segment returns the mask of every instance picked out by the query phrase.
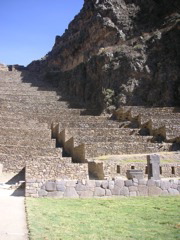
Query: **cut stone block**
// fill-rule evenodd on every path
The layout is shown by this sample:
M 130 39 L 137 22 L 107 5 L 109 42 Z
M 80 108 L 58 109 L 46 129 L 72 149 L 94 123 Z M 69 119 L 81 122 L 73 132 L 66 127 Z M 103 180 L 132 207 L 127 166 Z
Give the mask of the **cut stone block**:
M 114 195 L 120 195 L 120 189 L 121 191 L 122 187 L 120 187 L 116 185 L 115 185 L 113 189 L 111 191 L 113 196 Z
M 153 154 L 147 156 L 148 172 L 148 179 L 150 179 L 159 180 L 160 178 L 160 159 L 159 155 Z
M 162 191 L 163 190 L 168 190 L 171 186 L 170 182 L 168 181 L 161 181 L 160 185 L 161 183 L 160 187 L 161 186 Z
M 120 195 L 127 196 L 129 196 L 129 191 L 128 187 L 123 187 L 120 191 Z
M 138 187 L 136 186 L 130 186 L 129 189 L 130 192 L 134 192 L 138 191 Z
M 137 196 L 137 192 L 135 191 L 131 192 L 129 194 L 130 197 L 136 197 Z
M 127 178 L 130 179 L 136 178 L 137 179 L 143 179 L 143 172 L 144 171 L 140 170 L 130 169 L 132 170 L 127 170 Z
M 82 184 L 83 183 L 78 183 L 75 188 L 77 192 L 78 191 L 86 191 L 88 187 L 87 186 Z
M 73 181 L 68 181 L 66 184 L 67 187 L 75 187 L 77 183 L 77 181 L 75 180 L 71 180 Z
M 56 187 L 57 191 L 65 192 L 66 189 L 65 184 L 62 183 L 60 184 L 57 183 Z
M 100 197 L 105 196 L 105 189 L 104 189 L 100 187 L 96 187 L 95 189 L 94 196 L 96 196 Z
M 175 189 L 170 188 L 169 190 L 168 188 L 168 192 L 171 194 L 169 195 L 179 195 L 179 191 Z
M 109 189 L 104 190 L 106 191 L 106 196 L 112 196 L 111 190 Z
M 143 179 L 139 179 L 139 185 L 147 185 L 147 180 Z
M 109 181 L 108 189 L 112 190 L 113 188 L 114 190 L 114 185 L 115 185 L 114 181 Z
M 148 189 L 149 196 L 160 196 L 162 193 L 162 189 L 158 187 L 154 186 L 149 186 L 149 191 Z
M 115 186 L 119 186 L 117 187 L 122 188 L 124 185 L 124 180 L 117 179 L 116 181 L 115 179 Z
M 89 191 L 82 191 L 78 192 L 78 193 L 81 199 L 82 198 L 92 198 L 93 196 L 93 191 L 87 190 Z
M 126 187 L 133 186 L 133 181 L 131 180 L 127 180 L 126 179 L 125 184 Z
M 147 186 L 155 186 L 155 181 L 153 179 L 149 179 L 147 182 Z
M 169 195 L 169 194 L 168 190 L 162 190 L 161 195 L 161 196 L 165 196 Z
M 55 191 L 53 192 L 48 192 L 47 197 L 61 198 L 63 198 L 64 193 L 63 192 Z
M 108 185 L 108 181 L 104 180 L 106 181 L 102 181 L 102 185 L 101 183 L 102 188 L 107 189 L 109 184 Z
M 79 196 L 74 187 L 67 187 L 64 193 L 64 197 L 74 198 L 78 198 Z
M 43 189 L 40 189 L 38 193 L 39 198 L 40 197 L 44 197 L 47 196 L 48 192 Z
M 148 196 L 148 187 L 143 185 L 139 185 L 138 188 L 138 195 L 141 196 Z
M 47 182 L 45 188 L 46 191 L 51 192 L 52 191 L 56 191 L 56 183 L 54 182 Z

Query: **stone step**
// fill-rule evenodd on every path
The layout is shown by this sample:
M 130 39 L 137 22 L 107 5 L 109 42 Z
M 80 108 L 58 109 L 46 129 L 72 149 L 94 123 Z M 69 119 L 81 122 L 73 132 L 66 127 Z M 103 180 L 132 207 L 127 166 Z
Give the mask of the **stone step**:
M 62 120 L 66 120 L 68 119 L 72 121 L 73 119 L 74 121 L 74 109 L 61 109 L 61 110 L 60 114 L 48 115 L 49 114 L 43 113 L 38 114 L 32 113 L 34 114 L 30 113 L 24 112 L 26 113 L 20 112 L 17 116 L 16 112 L 2 111 L 1 112 L 3 116 L 3 117 L 21 119 L 30 119 L 38 122 L 42 122 L 46 123 L 53 122 L 57 123 Z M 101 116 L 77 115 L 75 118 L 82 121 L 103 121 L 103 122 L 107 120 L 107 116 Z
M 154 107 L 150 108 L 145 107 L 133 106 L 126 106 L 128 107 L 123 107 L 123 109 L 126 113 L 126 111 L 132 111 L 130 112 L 134 115 L 137 115 L 141 113 L 142 114 L 147 112 L 150 113 L 161 113 L 161 114 L 165 113 L 165 114 L 169 113 L 173 113 L 178 111 L 178 108 L 172 107 L 156 107 L 152 108 Z
M 149 118 L 147 118 L 143 116 L 142 118 L 141 116 L 141 126 L 148 124 L 149 124 L 149 120 L 150 121 L 152 122 L 151 126 L 152 124 L 152 129 L 161 127 L 167 125 L 178 125 L 179 121 L 179 117 L 177 115 L 176 118 L 173 118 L 173 117 L 170 119 L 166 118 L 168 119 L 159 116 L 158 118 L 158 116 Z
M 27 104 L 20 103 L 16 103 L 10 104 L 6 103 L 8 104 L 0 104 L 0 111 L 1 113 L 4 111 L 14 112 L 15 114 L 24 113 L 22 114 L 28 113 L 35 114 L 42 114 L 46 113 L 47 115 L 50 114 L 54 114 L 52 115 L 58 114 L 62 114 L 65 112 L 71 113 L 75 115 L 80 115 L 83 110 L 84 109 L 69 109 L 61 107 L 60 103 L 59 106 L 55 106 L 46 104 L 36 104 L 38 105 L 32 104 L 31 106 Z
M 170 116 L 166 118 L 166 117 L 159 115 L 158 117 L 158 115 L 154 117 L 150 116 L 149 117 L 142 115 L 139 119 L 139 121 L 133 121 L 133 120 L 128 123 L 130 124 L 135 123 L 140 126 L 142 126 L 149 125 L 151 121 L 152 128 L 156 128 L 160 127 L 164 125 L 167 125 L 172 123 L 173 124 L 177 124 L 179 121 L 180 116 L 177 115 L 173 116 L 170 117 Z
M 82 137 L 87 136 L 92 136 L 96 137 L 107 136 L 105 137 L 118 136 L 124 135 L 128 136 L 132 134 L 133 134 L 133 129 L 127 128 L 85 128 L 87 129 L 81 128 L 66 128 L 66 129 L 62 131 L 65 131 L 64 137 L 65 135 L 65 141 L 74 136 L 74 137 L 78 136 Z
M 8 90 L 8 91 L 13 90 L 21 90 L 19 89 L 23 90 L 27 90 L 31 88 L 33 88 L 37 90 L 38 90 L 38 87 L 32 87 L 31 83 L 15 83 L 11 82 L 7 83 L 8 82 L 3 82 L 3 80 L 0 80 L 0 88 L 3 92 L 4 89 L 5 91 Z
M 14 95 L 2 94 L 4 95 L 0 95 L 0 101 L 1 99 L 5 100 L 10 101 L 14 103 L 15 102 L 27 102 L 31 103 L 35 102 L 44 103 L 50 102 L 54 103 L 52 102 L 57 102 L 59 100 L 59 96 L 50 96 L 38 95 L 40 96 L 34 95 L 35 96 L 31 95 Z
M 21 170 L 26 164 L 26 162 L 30 161 L 31 158 L 27 157 L 29 156 L 25 156 L 6 154 L 0 154 L 0 163 L 3 164 L 3 171 L 6 172 L 6 171 L 11 172 L 17 172 Z M 40 160 L 43 162 L 43 160 L 45 161 L 49 160 L 49 167 L 51 162 L 52 161 L 56 161 L 60 163 L 58 164 L 71 164 L 72 162 L 72 158 L 68 157 L 51 157 L 45 156 L 43 157 L 37 157 L 37 163 L 39 159 Z
M 61 121 L 59 124 L 59 132 L 63 130 L 65 128 L 80 128 L 84 129 L 89 128 L 117 128 L 119 127 L 119 123 L 114 121 L 109 120 L 103 121 L 105 122 L 99 121 L 75 121 L 72 120 L 68 121 Z
M 91 158 L 100 156 L 105 155 L 114 155 L 127 154 L 146 153 L 150 153 L 161 152 L 169 150 L 171 144 L 165 144 L 145 143 L 139 143 L 131 142 L 133 143 L 106 142 L 100 142 L 102 143 L 90 144 L 85 144 L 85 148 L 84 157 L 87 158 Z M 80 155 L 80 159 L 81 157 L 82 159 L 83 155 L 79 154 L 79 148 L 83 147 L 81 145 L 77 147 L 76 146 L 74 152 L 74 156 L 76 159 L 78 155 Z
M 64 129 L 69 128 L 80 128 L 85 130 L 86 129 L 98 128 L 96 129 L 105 128 L 117 128 L 119 127 L 119 123 L 118 122 L 114 122 L 109 120 L 103 122 L 101 121 L 82 121 L 75 121 L 71 120 L 73 121 L 62 121 L 58 123 L 59 124 L 53 123 L 51 126 L 52 132 L 52 136 L 54 137 L 58 137 L 58 139 L 60 134 Z
M 57 157 L 61 157 L 62 155 L 62 149 L 60 148 L 39 148 L 36 146 L 37 147 L 25 146 L 7 145 L 0 145 L 0 154 L 14 155 L 29 156 L 42 156 Z
M 166 125 L 166 131 L 165 136 L 166 134 L 166 140 L 171 140 L 172 138 L 172 140 L 176 138 L 177 138 L 178 141 L 176 142 L 180 142 L 179 138 L 180 140 L 180 126 L 171 126 L 167 127 Z
M 6 122 L 0 122 L 0 127 L 7 128 L 12 128 L 14 127 L 28 130 L 32 129 L 33 130 L 37 129 L 38 131 L 41 130 L 43 131 L 44 129 L 46 130 L 50 129 L 50 123 L 49 125 L 45 124 L 46 126 L 47 127 L 43 127 L 40 125 L 41 126 L 33 124 L 22 123 Z
M 3 136 L 17 136 L 21 138 L 30 137 L 28 138 L 33 138 L 38 137 L 40 139 L 51 139 L 51 130 L 49 129 L 38 130 L 36 129 L 30 129 L 14 128 L 14 127 L 12 128 L 0 127 L 0 139 Z
M 38 119 L 31 119 L 29 114 L 29 116 L 24 115 L 26 116 L 20 115 L 12 114 L 10 113 L 9 115 L 7 111 L 7 114 L 4 114 L 4 112 L 2 113 L 1 111 L 0 116 L 0 122 L 5 122 L 3 121 L 12 122 L 17 122 L 26 123 L 28 122 L 32 124 L 37 124 L 39 123 Z
M 147 113 L 140 114 L 140 119 L 141 117 L 144 121 L 148 119 L 152 119 L 151 118 L 156 120 L 157 119 L 162 120 L 163 122 L 163 120 L 178 119 L 180 118 L 180 113 L 165 113 L 157 112 L 153 113 L 145 112 Z
M 69 111 L 68 106 L 69 104 L 66 102 L 61 101 L 59 102 L 48 102 L 44 101 L 40 102 L 35 101 L 35 98 L 34 100 L 29 102 L 23 101 L 15 101 L 13 102 L 8 100 L 0 99 L 0 106 L 1 112 L 4 111 L 8 111 L 13 108 L 15 110 L 14 112 L 18 111 L 22 109 L 21 113 L 25 108 L 25 112 L 28 107 L 30 113 L 31 109 L 32 111 L 37 110 L 35 111 L 39 111 L 39 109 L 45 109 L 46 107 L 50 110 L 54 111 L 56 110 L 61 112 L 63 111 L 68 112 L 71 112 L 71 110 Z M 45 113 L 43 111 L 39 113 L 41 114 Z M 73 108 L 73 110 L 75 109 L 77 108 Z M 79 114 L 79 111 L 75 111 L 78 112 Z
M 56 140 L 54 139 L 43 139 L 31 138 L 27 137 L 25 138 L 21 138 L 9 136 L 2 136 L 0 139 L 0 145 L 8 145 L 23 146 L 27 146 L 43 148 L 55 148 L 56 146 Z
M 29 97 L 36 96 L 36 97 L 40 96 L 45 97 L 58 97 L 58 93 L 54 91 L 45 91 L 37 90 L 37 88 L 32 88 L 34 87 L 22 89 L 13 89 L 9 90 L 9 88 L 4 88 L 0 87 L 0 94 L 1 98 L 3 97 L 16 96 L 20 97 L 24 96 Z M 58 99 L 59 101 L 60 97 L 60 95 Z
M 173 126 L 177 126 L 179 125 L 179 121 L 178 119 L 164 120 L 164 121 L 160 119 L 158 120 L 160 121 L 156 120 L 153 119 L 152 122 L 152 129 L 155 129 L 165 126 L 168 128 L 171 128 Z
M 97 144 L 97 145 L 101 143 L 108 143 L 106 144 L 113 143 L 113 141 L 116 145 L 118 143 L 120 144 L 124 144 L 125 147 L 127 143 L 137 143 L 141 144 L 141 143 L 145 144 L 145 143 L 149 144 L 150 140 L 151 142 L 152 137 L 146 136 L 126 136 L 128 135 L 112 136 L 114 135 L 107 137 L 105 135 L 103 136 L 89 136 L 87 135 L 83 137 L 81 136 L 77 136 L 73 138 L 71 138 L 63 144 L 64 148 L 64 149 L 68 154 L 73 155 L 74 149 L 75 148 L 78 146 L 82 144 L 88 145 L 89 144 Z
M 16 82 L 42 82 L 42 81 L 39 77 L 39 76 L 27 73 L 29 74 L 27 75 L 26 73 L 26 76 L 19 72 L 8 72 L 4 73 L 0 72 L 0 81 L 4 81 L 7 82 L 11 81 Z
M 154 129 L 156 128 L 154 128 L 152 132 L 153 135 L 161 135 L 165 137 L 167 140 L 168 136 L 170 136 L 171 135 L 175 137 L 180 137 L 180 127 L 177 123 L 176 126 L 174 122 L 174 124 L 169 123 L 169 124 L 164 125 L 166 126 L 161 126 L 160 124 L 159 128 Z
M 0 127 L 12 128 L 17 127 L 15 128 L 31 129 L 39 129 L 37 130 L 43 129 L 41 130 L 46 129 L 48 129 L 48 124 L 44 123 L 38 123 L 37 121 L 25 119 L 19 120 L 20 119 L 11 118 L 5 119 L 7 118 L 0 117 Z
M 57 123 L 62 121 L 63 123 L 67 119 L 70 121 L 74 121 L 74 115 L 70 113 L 72 112 L 66 111 L 58 115 L 57 114 L 53 115 L 53 114 L 47 116 L 47 114 L 36 114 L 24 113 L 26 114 L 19 113 L 17 116 L 17 114 L 13 112 L 9 113 L 10 112 L 7 111 L 3 112 L 3 117 L 8 119 L 11 118 L 17 119 L 20 121 L 27 121 L 30 119 L 33 123 L 33 121 L 37 121 L 39 123 L 46 123 L 48 124 L 48 128 L 50 128 L 52 123 Z M 76 121 L 83 122 L 93 122 L 91 121 L 98 122 L 106 122 L 107 118 L 103 116 L 102 117 L 98 116 L 78 116 L 77 114 L 76 119 Z
M 45 84 L 46 83 L 39 80 L 35 79 L 27 80 L 29 79 L 24 79 L 20 77 L 14 77 L 16 76 L 11 77 L 11 76 L 8 77 L 4 76 L 0 76 L 0 81 L 7 83 L 22 83 L 22 84 L 27 82 L 32 84 L 34 85 L 38 84 L 37 85 L 39 84 L 37 83 L 45 85 Z
M 36 83 L 36 85 L 32 84 L 34 83 L 28 82 L 12 82 L 14 81 L 5 82 L 2 80 L 0 80 L 0 87 L 10 89 L 12 88 L 12 91 L 14 88 L 14 90 L 18 89 L 19 90 L 28 89 L 32 88 L 43 91 L 47 90 L 48 91 L 55 91 L 58 89 L 52 86 L 47 86 L 44 82 L 40 82 Z
M 123 119 L 127 118 L 131 120 L 132 118 L 136 118 L 137 116 L 142 117 L 143 115 L 146 116 L 146 114 L 153 116 L 157 115 L 161 115 L 173 114 L 178 114 L 176 113 L 180 112 L 180 108 L 168 107 L 151 108 L 135 106 L 126 106 L 121 108 L 116 111 L 115 116 L 117 116 L 117 119 Z
M 87 144 L 90 143 L 110 142 L 115 142 L 126 143 L 131 142 L 142 143 L 151 142 L 152 136 L 129 136 L 125 135 L 115 136 L 114 135 L 110 136 L 107 137 L 106 135 L 102 136 L 90 136 L 86 135 L 88 136 L 78 136 L 74 137 L 74 142 L 75 146 L 77 146 L 83 143 Z

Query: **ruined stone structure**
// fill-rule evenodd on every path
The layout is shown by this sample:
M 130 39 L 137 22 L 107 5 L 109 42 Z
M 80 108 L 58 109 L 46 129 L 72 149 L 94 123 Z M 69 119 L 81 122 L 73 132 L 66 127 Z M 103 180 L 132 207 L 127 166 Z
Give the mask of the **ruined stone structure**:
M 176 108 L 157 108 L 152 109 L 129 107 L 115 111 L 114 116 L 107 115 L 93 116 L 92 113 L 96 109 L 86 110 L 74 99 L 71 100 L 76 108 L 70 108 L 71 101 L 65 99 L 61 93 L 56 91 L 56 87 L 51 84 L 44 81 L 35 74 L 25 71 L 0 71 L 0 114 L 1 121 L 0 132 L 1 136 L 0 141 L 0 164 L 3 164 L 3 171 L 17 174 L 25 168 L 26 176 L 27 196 L 37 196 L 41 190 L 42 185 L 47 181 L 59 179 L 64 180 L 82 180 L 87 181 L 90 179 L 110 179 L 125 176 L 128 169 L 142 169 L 144 176 L 147 176 L 147 161 L 142 160 L 143 156 L 139 155 L 139 161 L 137 161 L 138 154 L 144 153 L 146 158 L 148 154 L 157 152 L 163 161 L 160 166 L 161 177 L 176 177 L 180 175 L 180 169 L 178 163 L 180 159 L 180 154 L 172 150 L 178 150 L 179 138 L 179 112 L 175 112 Z M 140 115 L 136 115 L 138 111 L 147 114 L 147 123 L 152 122 L 152 116 L 156 117 L 158 112 L 158 117 L 162 120 L 161 125 L 157 125 L 159 129 L 163 128 L 165 130 L 160 132 L 149 126 L 156 126 L 147 124 L 146 132 L 144 122 L 140 123 Z M 118 160 L 103 160 L 102 156 L 114 154 L 120 155 Z M 128 154 L 132 162 L 122 163 L 121 161 L 126 155 L 123 154 Z M 133 108 L 136 114 L 133 117 Z M 174 126 L 168 129 L 169 124 Z M 163 123 L 164 113 L 166 117 Z M 174 160 L 171 163 L 170 158 Z
M 3 171 L 17 174 L 25 168 L 26 196 L 82 197 L 123 195 L 124 196 L 179 194 L 179 181 L 148 180 L 140 179 L 122 180 L 118 178 L 125 178 L 128 170 L 141 170 L 143 177 L 147 178 L 151 166 L 147 166 L 147 156 L 156 153 L 160 160 L 158 172 L 162 178 L 167 177 L 180 177 L 180 127 L 179 122 L 180 116 L 179 64 L 179 1 L 137 0 L 85 0 L 83 8 L 71 23 L 63 36 L 57 36 L 53 49 L 43 59 L 33 62 L 26 68 L 18 65 L 8 66 L 0 65 L 0 162 L 3 166 Z

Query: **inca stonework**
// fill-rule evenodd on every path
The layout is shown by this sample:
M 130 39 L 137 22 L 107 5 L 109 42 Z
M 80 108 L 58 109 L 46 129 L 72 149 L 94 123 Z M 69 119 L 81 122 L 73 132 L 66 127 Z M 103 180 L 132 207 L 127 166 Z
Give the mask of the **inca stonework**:
M 179 43 L 178 39 L 179 19 L 178 11 L 179 7 L 179 1 L 172 2 L 147 0 L 145 5 L 140 1 L 105 1 L 85 0 L 84 7 L 70 24 L 68 30 L 60 37 L 56 37 L 56 42 L 51 52 L 43 59 L 33 62 L 26 68 L 18 65 L 10 66 L 0 65 L 0 135 L 0 164 L 3 168 L 3 172 L 13 172 L 17 174 L 25 169 L 26 196 L 76 197 L 131 196 L 172 195 L 179 194 L 179 186 L 180 182 L 176 179 L 172 180 L 147 180 L 149 169 L 146 158 L 151 154 L 156 153 L 160 160 L 159 167 L 160 178 L 178 178 L 180 174 L 180 138 L 179 77 L 178 56 Z M 125 180 L 128 170 L 140 172 L 143 179 L 135 179 Z

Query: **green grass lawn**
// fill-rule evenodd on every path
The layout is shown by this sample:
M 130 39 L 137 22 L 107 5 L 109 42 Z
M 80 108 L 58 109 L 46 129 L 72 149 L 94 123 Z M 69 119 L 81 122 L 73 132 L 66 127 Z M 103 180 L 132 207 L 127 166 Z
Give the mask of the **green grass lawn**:
M 138 197 L 136 198 L 126 198 L 104 199 L 56 199 L 40 198 L 42 199 L 27 198 L 26 203 L 28 220 L 30 235 L 30 240 L 102 240 L 115 240 L 138 239 L 169 240 L 180 239 L 180 197 L 156 197 L 152 198 Z

